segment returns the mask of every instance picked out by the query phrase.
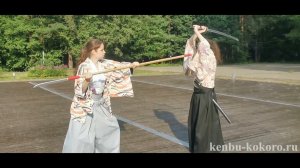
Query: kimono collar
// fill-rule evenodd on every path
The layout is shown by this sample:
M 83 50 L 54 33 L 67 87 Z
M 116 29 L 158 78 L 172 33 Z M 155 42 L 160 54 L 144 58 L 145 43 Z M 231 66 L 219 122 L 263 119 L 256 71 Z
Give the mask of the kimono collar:
M 93 71 L 95 71 L 95 72 L 100 70 L 99 60 L 97 63 L 97 64 L 96 66 L 90 58 L 87 58 L 86 61 L 89 65 L 90 63 L 90 67 L 91 66 Z

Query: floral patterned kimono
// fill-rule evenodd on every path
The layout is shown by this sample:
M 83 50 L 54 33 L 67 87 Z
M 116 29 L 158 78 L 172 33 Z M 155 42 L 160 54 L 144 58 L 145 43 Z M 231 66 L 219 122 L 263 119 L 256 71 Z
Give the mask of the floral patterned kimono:
M 212 99 L 216 100 L 216 95 L 214 90 L 215 84 L 216 63 L 216 59 L 214 54 L 210 47 L 209 42 L 205 38 L 201 37 L 200 42 L 197 49 L 192 46 L 195 46 L 195 42 L 193 36 L 186 42 L 185 54 L 192 54 L 194 57 L 186 57 L 184 60 L 184 70 L 186 75 L 191 75 L 194 79 L 194 91 L 191 99 L 190 106 L 188 122 L 189 148 L 191 153 L 200 153 L 213 152 L 210 146 L 220 145 L 224 144 L 220 121 L 218 111 L 213 102 Z
M 133 91 L 130 77 L 131 73 L 129 68 L 125 69 L 102 74 L 98 74 L 93 76 L 89 84 L 86 92 L 82 92 L 82 85 L 85 79 L 81 78 L 75 80 L 74 88 L 75 94 L 70 109 L 71 117 L 68 130 L 63 147 L 63 153 L 84 153 L 82 152 L 91 153 L 116 153 L 120 152 L 120 130 L 118 122 L 116 118 L 112 113 L 111 108 L 110 97 L 133 97 Z M 91 73 L 117 67 L 124 66 L 129 63 L 122 62 L 122 63 L 115 61 L 106 59 L 101 62 L 99 61 L 96 66 L 88 57 L 84 62 L 79 65 L 77 75 L 83 75 L 84 73 L 91 72 Z

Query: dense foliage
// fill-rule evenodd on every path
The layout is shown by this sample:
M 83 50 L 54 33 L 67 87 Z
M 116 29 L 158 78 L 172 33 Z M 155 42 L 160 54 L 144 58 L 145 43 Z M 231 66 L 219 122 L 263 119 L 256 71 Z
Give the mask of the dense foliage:
M 63 64 L 67 65 L 72 69 L 72 63 L 76 63 L 82 46 L 91 38 L 98 38 L 104 40 L 106 43 L 107 58 L 123 61 L 147 61 L 171 56 L 180 55 L 183 53 L 186 40 L 193 34 L 192 24 L 201 24 L 206 25 L 210 28 L 221 31 L 239 38 L 239 42 L 230 39 L 222 36 L 210 33 L 204 35 L 219 42 L 225 63 L 254 62 L 300 62 L 299 50 L 300 38 L 300 16 L 273 15 L 269 16 L 259 15 L 174 15 L 138 15 L 134 16 L 128 15 L 88 15 L 84 16 L 68 15 L 47 16 L 43 15 L 2 15 L 0 18 L 0 61 L 1 68 L 11 71 L 25 71 L 40 65 L 47 66 L 55 66 Z

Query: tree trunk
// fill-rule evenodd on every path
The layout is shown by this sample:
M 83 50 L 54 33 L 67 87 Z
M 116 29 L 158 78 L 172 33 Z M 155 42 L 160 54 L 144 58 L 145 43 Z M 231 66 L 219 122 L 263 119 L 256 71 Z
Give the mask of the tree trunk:
M 244 39 L 245 41 L 244 34 L 244 16 L 242 15 L 240 15 L 240 23 L 241 37 L 241 44 L 244 44 Z M 243 47 L 242 49 L 244 49 Z
M 242 15 L 240 15 L 240 24 L 242 35 L 244 32 L 244 16 Z
M 259 62 L 258 48 L 258 41 L 256 38 L 255 45 L 255 62 Z
M 73 61 L 72 56 L 69 52 L 68 55 L 68 67 L 69 69 L 73 69 Z

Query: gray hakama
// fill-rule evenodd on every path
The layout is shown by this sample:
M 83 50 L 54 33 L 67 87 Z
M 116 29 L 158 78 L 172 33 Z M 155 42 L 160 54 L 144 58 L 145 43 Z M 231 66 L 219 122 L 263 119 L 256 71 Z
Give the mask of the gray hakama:
M 102 93 L 104 89 L 105 79 L 104 75 L 100 75 L 102 74 L 93 76 L 93 79 L 89 86 L 93 88 L 93 98 L 94 102 L 92 110 L 92 113 L 87 115 L 84 123 L 71 119 L 69 124 L 69 128 L 66 137 L 63 148 L 63 153 L 120 153 L 120 130 L 118 122 L 116 117 L 109 112 L 109 109 L 103 106 L 103 101 Z

